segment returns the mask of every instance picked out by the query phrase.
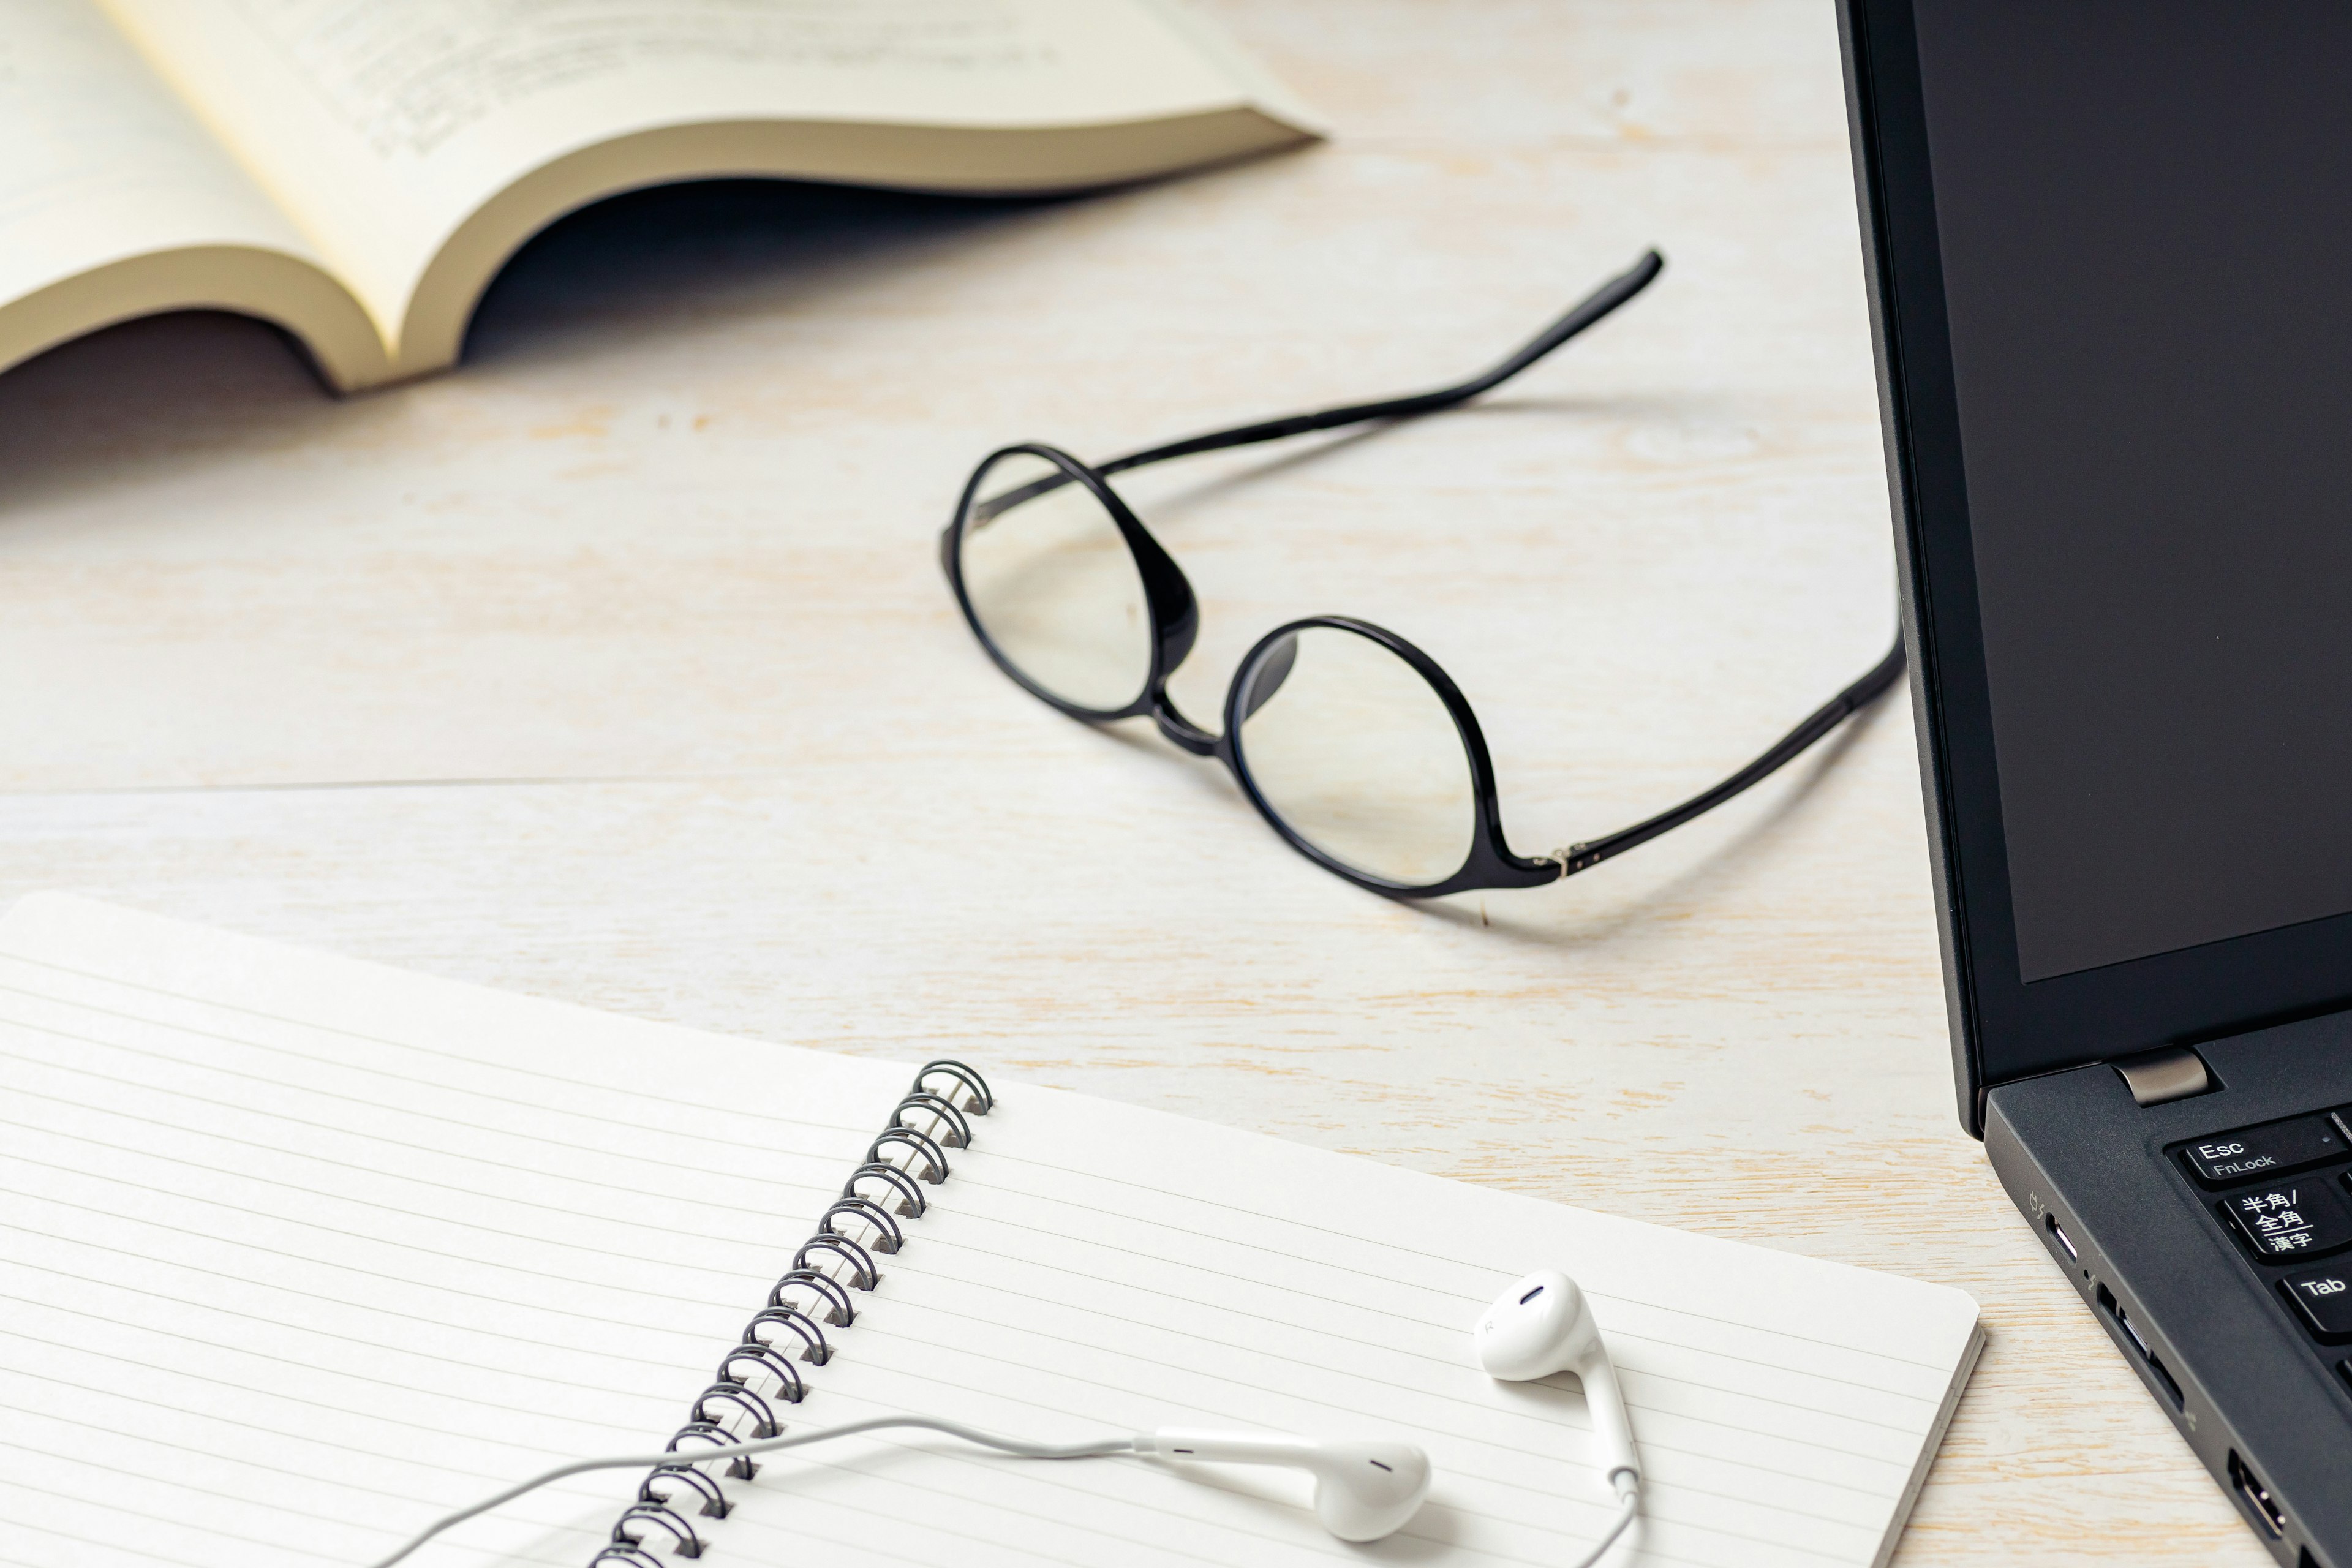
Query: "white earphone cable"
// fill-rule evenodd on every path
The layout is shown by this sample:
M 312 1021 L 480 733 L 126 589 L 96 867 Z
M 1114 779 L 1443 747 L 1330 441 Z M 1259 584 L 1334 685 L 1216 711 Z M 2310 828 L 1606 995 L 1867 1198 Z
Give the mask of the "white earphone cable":
M 559 1479 L 591 1471 L 619 1468 L 651 1468 L 751 1457 L 880 1429 L 910 1427 L 938 1431 L 971 1443 L 1024 1458 L 1045 1459 L 1083 1458 L 1133 1451 L 1136 1438 L 1129 1433 L 1065 1446 L 1041 1445 L 993 1434 L 949 1420 L 914 1415 L 876 1417 L 736 1444 L 651 1454 L 584 1459 L 558 1466 L 433 1522 L 369 1568 L 392 1568 L 441 1532 Z
M 568 1462 L 517 1483 L 498 1493 L 439 1518 L 368 1567 L 393 1568 L 442 1532 L 555 1481 L 578 1474 L 614 1468 L 654 1468 L 748 1458 L 877 1430 L 908 1428 L 937 1431 L 964 1441 L 1023 1458 L 1045 1459 L 1071 1459 L 1134 1452 L 1137 1439 L 1129 1433 L 1069 1445 L 1043 1445 L 995 1434 L 945 1419 L 914 1415 L 876 1417 L 751 1441 L 659 1453 L 607 1457 Z M 1630 1487 L 1622 1493 L 1622 1509 L 1606 1534 L 1570 1568 L 1594 1568 L 1631 1524 L 1639 1512 L 1639 1491 Z
M 1622 1493 L 1622 1507 L 1615 1521 L 1603 1537 L 1581 1558 L 1569 1568 L 1594 1568 L 1637 1517 L 1639 1510 L 1639 1489 L 1629 1489 Z

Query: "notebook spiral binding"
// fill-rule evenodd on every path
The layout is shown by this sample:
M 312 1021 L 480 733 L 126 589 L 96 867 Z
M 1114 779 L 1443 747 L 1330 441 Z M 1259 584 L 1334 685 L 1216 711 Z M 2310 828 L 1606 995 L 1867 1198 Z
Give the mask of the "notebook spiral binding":
M 929 1205 L 922 1187 L 943 1183 L 950 1173 L 947 1152 L 971 1146 L 972 1119 L 989 1114 L 994 1100 L 982 1076 L 964 1063 L 942 1058 L 925 1064 L 834 1202 L 717 1368 L 715 1381 L 696 1398 L 688 1418 L 665 1447 L 679 1459 L 648 1472 L 589 1568 L 663 1568 L 654 1546 L 666 1545 L 674 1557 L 698 1558 L 706 1548 L 691 1519 L 725 1517 L 732 1506 L 722 1485 L 690 1458 L 693 1449 L 777 1436 L 784 1429 L 775 1405 L 798 1405 L 811 1391 L 802 1366 L 824 1366 L 837 1352 L 826 1331 L 848 1328 L 857 1317 L 852 1293 L 872 1291 L 881 1276 L 875 1255 L 894 1256 L 908 1243 L 905 1221 L 922 1218 Z M 740 1457 L 726 1462 L 725 1476 L 748 1480 L 758 1471 L 755 1460 Z

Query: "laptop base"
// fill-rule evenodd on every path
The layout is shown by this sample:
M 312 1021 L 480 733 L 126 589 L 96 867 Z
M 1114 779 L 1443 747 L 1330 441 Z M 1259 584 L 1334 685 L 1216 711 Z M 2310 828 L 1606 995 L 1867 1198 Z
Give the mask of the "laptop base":
M 2102 1063 L 2001 1085 L 1988 1093 L 1985 1147 L 2000 1180 L 2097 1319 L 2194 1451 L 2286 1568 L 2352 1568 L 2352 1486 L 2345 1482 L 2352 1429 L 2352 1014 L 2335 1014 L 2198 1046 L 2213 1086 L 2202 1094 L 2142 1106 L 2116 1068 Z

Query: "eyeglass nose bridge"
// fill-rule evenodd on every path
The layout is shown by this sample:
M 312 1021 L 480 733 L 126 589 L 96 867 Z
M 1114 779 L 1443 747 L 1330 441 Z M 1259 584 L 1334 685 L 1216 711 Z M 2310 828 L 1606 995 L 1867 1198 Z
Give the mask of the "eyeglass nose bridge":
M 1231 766 L 1233 760 L 1227 737 L 1210 733 L 1186 719 L 1167 697 L 1160 683 L 1155 682 L 1150 706 L 1150 716 L 1161 735 L 1172 744 L 1192 755 L 1219 759 Z
M 1255 713 L 1278 690 L 1295 665 L 1297 653 L 1297 634 L 1277 633 L 1266 640 L 1270 645 L 1235 671 L 1235 682 L 1246 680 L 1250 688 L 1246 693 L 1229 694 L 1227 707 L 1242 721 Z M 1161 734 L 1172 743 L 1194 755 L 1216 758 L 1239 772 L 1230 728 L 1224 734 L 1210 734 L 1184 717 L 1166 697 L 1163 680 L 1151 692 L 1151 715 Z

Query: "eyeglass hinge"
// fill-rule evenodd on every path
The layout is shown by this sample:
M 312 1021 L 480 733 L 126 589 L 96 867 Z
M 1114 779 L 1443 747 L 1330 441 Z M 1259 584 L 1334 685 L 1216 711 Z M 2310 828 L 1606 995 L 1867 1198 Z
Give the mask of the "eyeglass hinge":
M 1562 879 L 1573 875 L 1599 862 L 1601 857 L 1590 853 L 1593 847 L 1590 842 L 1573 844 L 1553 850 L 1538 858 L 1559 864 Z

